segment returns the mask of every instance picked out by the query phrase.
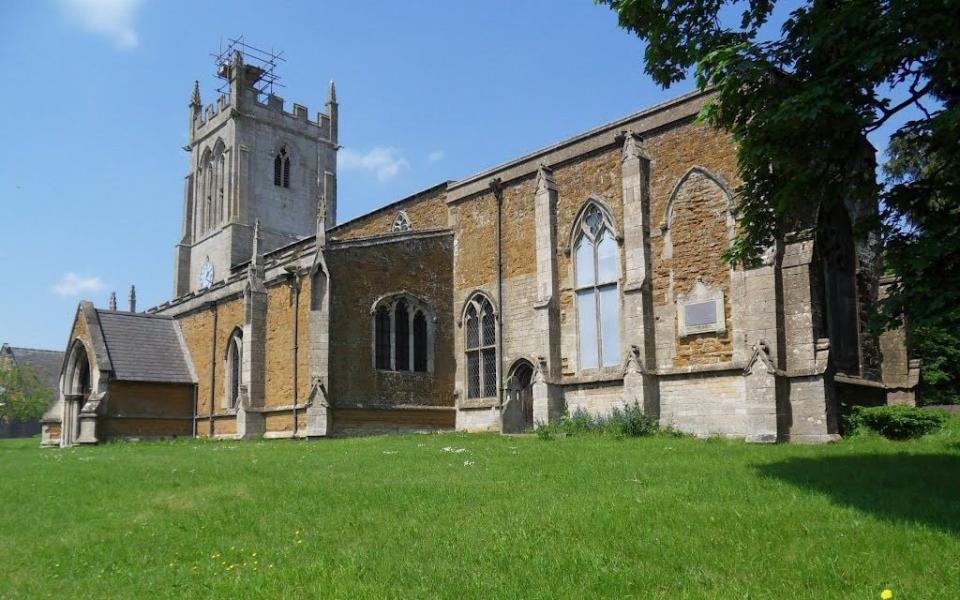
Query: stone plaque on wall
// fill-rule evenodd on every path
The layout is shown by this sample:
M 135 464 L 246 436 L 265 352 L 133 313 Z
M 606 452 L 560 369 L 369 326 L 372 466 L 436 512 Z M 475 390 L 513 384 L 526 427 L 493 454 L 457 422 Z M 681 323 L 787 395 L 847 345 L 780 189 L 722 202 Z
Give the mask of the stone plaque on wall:
M 681 337 L 706 333 L 725 333 L 724 295 L 721 289 L 709 287 L 704 283 L 702 278 L 698 278 L 693 288 L 688 294 L 679 296 L 677 303 L 678 332 Z

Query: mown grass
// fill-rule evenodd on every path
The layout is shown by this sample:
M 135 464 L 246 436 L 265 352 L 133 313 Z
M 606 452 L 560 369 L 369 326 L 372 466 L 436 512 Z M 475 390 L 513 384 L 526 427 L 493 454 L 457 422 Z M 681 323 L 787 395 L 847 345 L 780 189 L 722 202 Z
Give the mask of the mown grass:
M 585 436 L 552 439 L 447 434 L 289 442 L 225 442 L 187 441 L 113 444 L 65 450 L 39 450 L 36 440 L 0 441 L 0 597 L 133 598 L 174 597 L 425 597 L 856 598 L 878 598 L 882 589 L 893 589 L 896 598 L 960 598 L 960 420 L 954 419 L 946 430 L 917 441 L 893 442 L 870 435 L 824 446 L 752 445 L 734 441 L 663 437 L 637 439 Z

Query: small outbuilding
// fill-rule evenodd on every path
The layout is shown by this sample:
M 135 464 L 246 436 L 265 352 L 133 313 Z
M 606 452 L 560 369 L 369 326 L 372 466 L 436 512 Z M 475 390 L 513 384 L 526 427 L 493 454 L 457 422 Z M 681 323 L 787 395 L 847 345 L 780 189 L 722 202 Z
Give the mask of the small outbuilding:
M 98 309 L 89 302 L 80 302 L 60 372 L 58 401 L 43 418 L 43 445 L 66 445 L 95 443 L 115 438 L 148 438 L 190 436 L 194 433 L 194 410 L 196 379 L 178 323 L 172 318 L 154 314 Z

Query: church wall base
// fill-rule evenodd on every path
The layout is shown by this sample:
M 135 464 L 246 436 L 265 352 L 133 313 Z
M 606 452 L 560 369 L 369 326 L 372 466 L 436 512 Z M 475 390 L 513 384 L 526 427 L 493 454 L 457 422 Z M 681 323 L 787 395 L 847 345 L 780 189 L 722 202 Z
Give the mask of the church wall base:
M 563 399 L 568 413 L 572 415 L 579 411 L 585 412 L 591 415 L 598 416 L 609 414 L 615 408 L 622 409 L 625 405 L 622 378 L 613 381 L 594 384 L 578 384 L 571 386 L 566 386 L 563 391 Z
M 462 406 L 457 409 L 456 414 L 456 431 L 465 432 L 500 432 L 501 428 L 500 421 L 500 408 L 494 405 L 479 407 L 470 407 Z
M 331 434 L 340 437 L 344 436 L 413 433 L 432 433 L 440 431 L 451 431 L 455 429 L 456 411 L 448 407 L 386 408 L 346 408 L 332 407 L 330 411 L 332 425 Z
M 729 372 L 690 374 L 682 377 L 670 376 L 660 378 L 660 423 L 662 427 L 669 427 L 682 432 L 704 437 L 713 436 L 744 438 L 753 434 L 749 427 L 745 379 L 741 373 Z

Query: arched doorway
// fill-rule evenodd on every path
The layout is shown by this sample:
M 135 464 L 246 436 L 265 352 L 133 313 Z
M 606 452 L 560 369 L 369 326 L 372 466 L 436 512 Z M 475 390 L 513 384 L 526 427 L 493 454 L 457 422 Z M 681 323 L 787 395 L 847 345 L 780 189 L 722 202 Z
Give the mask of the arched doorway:
M 850 375 L 860 375 L 860 351 L 859 316 L 856 277 L 857 262 L 851 222 L 842 204 L 838 202 L 828 210 L 822 211 L 816 239 L 816 251 L 820 265 L 820 303 L 819 336 L 829 338 L 831 356 L 838 371 Z
M 523 358 L 513 364 L 509 371 L 507 382 L 507 402 L 503 412 L 503 424 L 502 428 L 504 433 L 519 433 L 533 428 L 533 396 L 532 387 L 534 370 L 532 364 Z
M 80 428 L 79 420 L 82 407 L 90 398 L 93 386 L 91 366 L 86 347 L 78 339 L 72 346 L 69 353 L 63 380 L 63 397 L 64 401 L 61 428 L 61 445 L 68 446 L 74 444 L 79 434 Z

